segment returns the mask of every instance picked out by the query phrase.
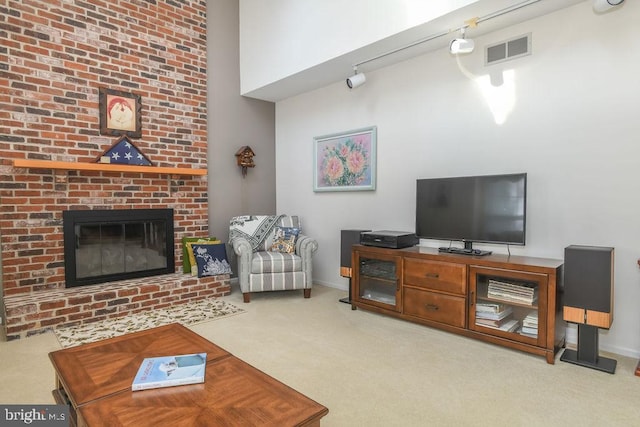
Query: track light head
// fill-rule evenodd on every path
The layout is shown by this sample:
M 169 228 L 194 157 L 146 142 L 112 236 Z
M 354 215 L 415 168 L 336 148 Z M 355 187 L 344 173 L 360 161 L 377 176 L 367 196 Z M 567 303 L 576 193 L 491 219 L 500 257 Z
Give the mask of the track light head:
M 450 52 L 453 54 L 464 54 L 473 52 L 475 45 L 474 41 L 470 39 L 465 39 L 465 26 L 460 29 L 461 34 L 461 38 L 457 38 L 452 40 L 450 44 Z
M 450 52 L 453 54 L 464 54 L 473 52 L 475 45 L 474 41 L 470 39 L 456 38 L 451 41 L 450 46 Z
M 350 77 L 347 78 L 346 81 L 347 86 L 351 89 L 356 88 L 362 85 L 366 82 L 366 78 L 364 74 L 362 73 L 358 73 L 357 69 L 355 66 L 354 69 L 355 74 Z
M 602 13 L 622 4 L 625 0 L 594 0 L 593 5 L 593 10 L 598 13 Z

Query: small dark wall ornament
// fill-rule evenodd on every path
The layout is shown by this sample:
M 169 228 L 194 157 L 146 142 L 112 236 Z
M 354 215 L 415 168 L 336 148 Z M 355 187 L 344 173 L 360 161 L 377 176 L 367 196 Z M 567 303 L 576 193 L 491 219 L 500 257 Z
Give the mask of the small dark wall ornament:
M 242 176 L 245 177 L 247 172 L 247 168 L 251 168 L 256 167 L 254 163 L 253 158 L 255 154 L 252 149 L 248 146 L 243 146 L 237 151 L 235 155 L 237 159 L 237 165 L 241 167 L 242 171 Z
M 131 138 L 141 138 L 141 96 L 131 93 L 103 88 L 99 88 L 100 133 L 103 135 L 109 135 L 118 136 L 125 135 Z

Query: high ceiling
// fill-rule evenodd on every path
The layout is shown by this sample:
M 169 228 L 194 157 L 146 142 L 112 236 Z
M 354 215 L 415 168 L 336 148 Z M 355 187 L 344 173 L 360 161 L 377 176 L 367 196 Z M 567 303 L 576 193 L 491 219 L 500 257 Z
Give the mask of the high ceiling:
M 366 62 L 358 67 L 359 71 L 366 73 L 432 51 L 446 47 L 456 35 L 449 33 L 449 29 L 456 28 L 473 18 L 479 18 L 477 27 L 468 30 L 469 37 L 476 37 L 556 11 L 586 1 L 584 0 L 525 0 L 508 2 L 514 9 L 504 7 L 505 2 L 498 2 L 494 0 L 480 0 L 468 6 L 454 11 L 435 20 L 425 23 L 330 60 L 249 92 L 242 95 L 254 98 L 275 102 L 346 79 L 351 74 L 354 65 Z M 371 59 L 410 45 L 416 42 L 421 42 L 416 45 L 376 59 Z M 497 2 L 503 4 L 501 9 L 496 9 Z

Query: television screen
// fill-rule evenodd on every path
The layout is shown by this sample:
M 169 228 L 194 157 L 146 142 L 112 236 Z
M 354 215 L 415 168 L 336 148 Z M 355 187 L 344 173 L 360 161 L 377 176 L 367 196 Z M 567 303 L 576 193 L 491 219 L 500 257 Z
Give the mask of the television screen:
M 516 174 L 425 179 L 417 179 L 416 220 L 416 233 L 419 238 L 430 239 L 464 241 L 466 247 L 472 247 L 466 242 L 477 242 L 525 245 L 526 204 L 526 173 Z

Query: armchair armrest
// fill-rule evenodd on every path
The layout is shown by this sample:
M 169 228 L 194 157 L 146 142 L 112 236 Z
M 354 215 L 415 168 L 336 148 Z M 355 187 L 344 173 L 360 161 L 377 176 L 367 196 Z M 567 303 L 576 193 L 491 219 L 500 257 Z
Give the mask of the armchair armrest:
M 235 237 L 231 242 L 233 249 L 235 254 L 240 257 L 247 256 L 251 257 L 252 253 L 252 248 L 250 242 L 246 239 L 242 237 Z
M 307 287 L 311 289 L 312 283 L 311 284 L 312 273 L 312 258 L 313 254 L 317 251 L 318 247 L 318 243 L 315 239 L 305 235 L 300 234 L 296 242 L 296 248 L 295 253 L 301 257 L 302 263 L 302 268 L 305 273 L 307 280 Z
M 232 247 L 237 257 L 237 274 L 242 293 L 249 292 L 249 276 L 251 269 L 251 264 L 253 252 L 251 244 L 247 239 L 240 237 L 236 237 L 231 242 Z
M 315 239 L 310 237 L 303 234 L 300 234 L 297 239 L 296 244 L 296 248 L 295 253 L 301 257 L 310 259 L 313 254 L 318 248 L 318 244 Z

